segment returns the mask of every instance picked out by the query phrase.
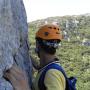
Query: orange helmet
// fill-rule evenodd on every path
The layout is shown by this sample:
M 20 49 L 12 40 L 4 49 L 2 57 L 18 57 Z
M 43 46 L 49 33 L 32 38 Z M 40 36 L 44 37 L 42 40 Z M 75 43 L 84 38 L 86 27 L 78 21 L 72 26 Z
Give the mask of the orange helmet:
M 59 26 L 52 24 L 48 24 L 41 26 L 39 30 L 38 30 L 36 34 L 36 38 L 40 38 L 46 40 L 61 40 L 62 39 L 61 30 L 59 27 Z

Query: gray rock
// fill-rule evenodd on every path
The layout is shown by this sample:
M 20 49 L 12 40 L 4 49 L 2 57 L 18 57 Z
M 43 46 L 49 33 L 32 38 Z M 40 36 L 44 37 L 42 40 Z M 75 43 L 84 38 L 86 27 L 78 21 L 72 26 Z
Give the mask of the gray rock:
M 23 1 L 21 0 L 0 0 L 0 90 L 13 90 L 13 88 L 10 83 L 3 78 L 4 72 L 12 67 L 12 66 L 14 62 L 20 67 L 24 70 L 25 70 L 28 76 L 28 78 L 31 85 L 31 72 L 32 68 L 30 67 L 32 67 L 31 60 L 30 61 L 28 50 L 29 50 L 28 45 L 28 27 L 26 14 L 25 9 L 23 3 Z

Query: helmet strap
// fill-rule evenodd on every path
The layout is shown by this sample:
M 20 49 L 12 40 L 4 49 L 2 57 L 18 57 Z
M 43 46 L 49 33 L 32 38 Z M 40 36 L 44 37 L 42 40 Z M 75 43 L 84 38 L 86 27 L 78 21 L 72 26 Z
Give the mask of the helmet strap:
M 40 56 L 40 50 L 37 48 L 35 48 L 35 52 L 38 56 L 39 58 Z

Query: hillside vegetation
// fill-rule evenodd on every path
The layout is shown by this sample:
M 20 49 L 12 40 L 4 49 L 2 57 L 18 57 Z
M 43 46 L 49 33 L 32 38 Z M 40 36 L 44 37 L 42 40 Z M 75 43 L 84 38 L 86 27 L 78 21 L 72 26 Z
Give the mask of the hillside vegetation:
M 61 45 L 59 49 L 57 51 L 57 56 L 60 60 L 61 65 L 63 66 L 68 76 L 73 76 L 77 77 L 78 81 L 77 82 L 77 90 L 90 90 L 90 15 L 88 14 L 84 14 L 86 15 L 72 16 L 56 17 L 46 18 L 48 19 L 39 20 L 29 23 L 29 33 L 30 49 L 30 54 L 35 58 L 37 63 L 39 63 L 38 59 L 34 51 L 35 45 L 35 34 L 38 29 L 38 27 L 45 23 L 56 23 L 61 27 L 63 36 L 64 38 L 61 43 Z

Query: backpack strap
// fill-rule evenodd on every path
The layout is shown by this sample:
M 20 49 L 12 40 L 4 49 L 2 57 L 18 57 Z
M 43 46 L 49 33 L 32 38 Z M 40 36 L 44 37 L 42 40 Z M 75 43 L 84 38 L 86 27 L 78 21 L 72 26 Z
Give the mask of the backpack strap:
M 58 70 L 62 72 L 65 78 L 66 79 L 67 79 L 67 77 L 64 71 L 61 66 L 55 63 L 52 63 L 50 64 L 43 70 L 39 79 L 38 85 L 40 90 L 46 90 L 46 88 L 44 84 L 44 80 L 46 73 L 49 69 L 54 69 Z M 68 80 L 66 80 L 66 81 L 67 81 Z M 67 90 L 68 90 L 68 89 L 67 88 Z

